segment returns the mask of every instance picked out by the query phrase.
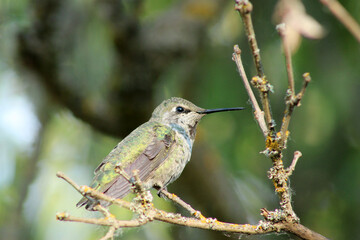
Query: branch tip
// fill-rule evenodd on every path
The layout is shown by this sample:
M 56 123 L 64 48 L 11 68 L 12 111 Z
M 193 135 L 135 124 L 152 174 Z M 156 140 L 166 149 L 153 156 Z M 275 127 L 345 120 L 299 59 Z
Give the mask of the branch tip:
M 63 221 L 65 221 L 69 216 L 70 215 L 66 212 L 59 212 L 61 213 L 57 213 L 56 216 L 56 220 Z
M 297 162 L 302 155 L 303 154 L 299 151 L 295 151 L 294 154 L 294 155 L 291 165 L 286 169 L 286 173 L 289 178 L 290 174 L 291 176 L 292 174 L 295 169 Z
M 241 50 L 238 45 L 234 45 L 234 53 L 238 55 L 240 55 L 241 54 Z
M 247 14 L 251 13 L 253 10 L 253 5 L 249 2 L 251 1 L 245 0 L 235 0 L 235 10 L 244 15 Z
M 56 174 L 57 177 L 60 178 L 64 178 L 64 173 L 60 171 L 59 170 Z
M 307 72 L 302 75 L 305 81 L 305 82 L 309 83 L 311 81 L 311 77 L 309 72 Z

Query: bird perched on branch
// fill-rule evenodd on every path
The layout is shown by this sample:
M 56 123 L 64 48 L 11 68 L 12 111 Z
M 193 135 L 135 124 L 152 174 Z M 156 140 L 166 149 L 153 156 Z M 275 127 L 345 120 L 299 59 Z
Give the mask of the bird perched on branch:
M 95 170 L 95 176 L 91 185 L 92 188 L 109 196 L 115 198 L 123 198 L 130 192 L 131 186 L 131 182 L 115 170 L 120 167 L 128 176 L 132 176 L 134 170 L 138 170 L 138 175 L 145 189 L 155 188 L 159 191 L 166 188 L 171 183 L 177 179 L 190 159 L 197 126 L 202 117 L 208 114 L 217 112 L 242 110 L 242 107 L 213 109 L 203 109 L 184 99 L 174 97 L 162 102 L 153 112 L 150 120 L 137 128 L 132 132 L 117 145 L 100 164 Z M 78 207 L 85 205 L 87 210 L 92 210 L 98 204 L 105 207 L 111 204 L 101 200 L 100 201 L 84 196 L 77 204 Z

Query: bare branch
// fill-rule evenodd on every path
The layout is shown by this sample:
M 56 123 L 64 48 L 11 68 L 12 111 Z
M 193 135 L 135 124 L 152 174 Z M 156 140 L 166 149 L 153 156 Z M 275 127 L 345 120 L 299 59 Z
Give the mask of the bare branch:
M 288 81 L 289 87 L 292 97 L 296 96 L 295 95 L 295 88 L 293 70 L 292 63 L 291 52 L 287 36 L 286 27 L 285 23 L 284 23 L 276 25 L 276 28 L 279 34 L 282 39 L 283 48 L 285 57 L 287 74 L 288 76 Z
M 86 195 L 83 192 L 83 191 L 80 190 L 80 186 L 76 184 L 73 180 L 68 177 L 62 172 L 58 171 L 56 174 L 57 177 L 60 178 L 61 178 L 67 182 L 81 194 L 84 196 Z
M 102 193 L 98 192 L 91 188 L 87 186 L 80 186 L 78 185 L 72 180 L 63 173 L 61 172 L 57 172 L 56 176 L 63 179 L 67 182 L 78 191 L 81 195 L 86 196 L 88 196 L 87 195 L 96 199 L 99 199 L 104 200 L 110 203 L 118 205 L 125 208 L 129 209 L 131 208 L 131 204 L 128 202 L 121 199 L 115 199 L 108 196 Z
M 300 151 L 296 151 L 295 153 L 294 151 L 294 156 L 291 164 L 286 170 L 288 178 L 291 174 L 292 176 L 292 174 L 295 169 L 295 167 L 299 158 L 303 155 L 302 154 Z
M 237 224 L 231 223 L 221 222 L 216 219 L 212 218 L 207 218 L 200 220 L 201 219 L 183 217 L 180 215 L 175 215 L 171 213 L 166 213 L 163 211 L 159 210 L 159 214 L 154 217 L 154 219 L 165 222 L 183 226 L 187 226 L 196 228 L 212 230 L 232 233 L 255 234 L 267 233 L 274 232 L 275 229 L 280 229 L 281 227 L 274 226 L 270 223 L 268 228 L 264 228 L 265 224 L 261 221 L 258 225 L 242 224 Z
M 86 186 L 78 187 L 70 178 L 61 173 L 59 175 L 65 180 L 73 186 L 77 186 L 77 190 L 83 194 L 85 193 L 95 199 L 107 201 L 111 203 L 119 205 L 140 215 L 136 218 L 131 220 L 118 220 L 106 209 L 99 205 L 95 207 L 95 210 L 101 211 L 105 217 L 103 218 L 84 218 L 72 216 L 66 212 L 58 213 L 56 215 L 56 219 L 60 221 L 79 222 L 105 226 L 109 226 L 109 230 L 102 239 L 107 239 L 112 238 L 116 229 L 126 227 L 138 227 L 155 220 L 178 225 L 211 230 L 231 233 L 254 234 L 260 234 L 283 231 L 288 231 L 300 236 L 304 232 L 307 234 L 313 234 L 313 232 L 300 224 L 294 225 L 283 221 L 283 218 L 275 218 L 269 216 L 276 216 L 271 212 L 267 211 L 267 215 L 263 209 L 263 211 L 266 221 L 261 221 L 256 225 L 221 222 L 214 218 L 196 217 L 185 217 L 180 214 L 172 213 L 157 209 L 151 204 L 145 205 L 136 201 L 132 203 L 119 199 L 115 199 Z M 162 192 L 182 205 L 188 205 L 190 210 L 192 207 L 178 198 L 166 191 L 162 191 Z M 307 239 L 327 239 L 319 235 L 319 238 L 304 238 Z M 282 213 L 279 209 L 277 213 Z M 306 237 L 308 235 L 302 235 Z
M 309 73 L 305 73 L 302 75 L 304 80 L 302 88 L 298 95 L 296 97 L 296 102 L 294 103 L 296 106 L 300 106 L 300 102 L 304 94 L 307 87 L 311 80 L 311 77 Z
M 200 211 L 196 210 L 190 205 L 188 204 L 176 195 L 171 193 L 170 193 L 164 189 L 160 190 L 162 194 L 168 198 L 170 200 L 176 203 L 188 211 L 191 215 L 196 217 L 198 219 L 206 219 L 201 213 Z
M 80 222 L 85 223 L 98 225 L 107 226 L 112 226 L 112 223 L 107 220 L 108 219 L 100 218 L 101 219 L 93 218 L 84 218 L 71 216 L 66 212 L 56 213 L 56 219 L 60 221 Z
M 125 171 L 121 166 L 120 164 L 116 166 L 115 167 L 115 172 L 117 173 L 130 183 L 131 183 L 130 178 L 131 178 Z
M 138 227 L 143 225 L 147 223 L 149 221 L 138 218 L 130 220 L 116 220 L 105 218 L 85 218 L 72 216 L 65 212 L 61 212 L 63 213 L 57 213 L 56 218 L 57 220 L 61 221 L 78 222 L 97 225 L 106 226 L 112 226 L 116 228 L 125 227 Z
M 313 231 L 306 227 L 298 223 L 285 223 L 285 226 L 289 231 L 290 232 L 298 236 L 303 239 L 316 240 L 327 240 L 329 239 L 325 237 L 318 233 Z
M 96 205 L 94 208 L 94 210 L 101 212 L 105 217 L 110 218 L 114 218 L 114 215 L 111 214 L 108 209 L 100 205 Z
M 254 115 L 260 127 L 262 132 L 265 137 L 268 135 L 268 130 L 264 117 L 264 113 L 260 108 L 257 101 L 255 96 L 252 90 L 248 80 L 242 63 L 241 56 L 241 51 L 238 45 L 235 45 L 234 48 L 233 59 L 235 62 L 237 66 L 240 75 L 243 81 L 246 90 L 248 94 L 254 110 Z
M 142 197 L 143 198 L 144 198 L 144 194 L 146 191 L 146 190 L 143 185 L 140 179 L 139 175 L 139 171 L 140 170 L 137 169 L 133 170 L 133 172 L 134 182 L 132 183 L 134 187 L 134 193 L 139 193 Z
M 280 131 L 275 134 L 275 122 L 271 114 L 268 93 L 272 91 L 272 87 L 266 79 L 261 64 L 259 51 L 256 41 L 251 19 L 252 6 L 248 0 L 236 0 L 235 8 L 240 14 L 244 23 L 246 31 L 258 73 L 258 76 L 252 77 L 251 84 L 258 89 L 264 110 L 268 133 L 265 140 L 266 150 L 262 152 L 271 159 L 273 165 L 268 172 L 268 177 L 273 181 L 276 193 L 278 194 L 281 208 L 269 211 L 263 208 L 261 214 L 265 219 L 264 225 L 271 223 L 271 226 L 276 228 L 278 223 L 284 224 L 289 231 L 305 239 L 326 239 L 326 238 L 299 224 L 300 220 L 295 213 L 292 206 L 290 188 L 288 184 L 288 178 L 294 170 L 297 161 L 301 155 L 301 152 L 296 152 L 292 163 L 288 169 L 284 169 L 282 157 L 282 152 L 286 147 L 286 142 L 289 134 L 288 129 L 292 112 L 295 106 L 299 106 L 303 95 L 310 80 L 309 74 L 303 74 L 305 80 L 303 87 L 298 95 L 295 95 L 295 86 L 291 58 L 291 53 L 286 36 L 285 25 L 278 25 L 277 28 L 281 37 L 282 37 L 288 77 L 288 89 L 286 99 L 286 107 Z M 249 86 L 246 85 L 246 76 L 241 66 L 240 51 L 235 46 L 233 57 L 237 64 L 240 74 L 243 78 L 245 87 L 248 92 L 251 100 L 253 94 Z M 277 232 L 282 229 L 277 228 Z M 256 110 L 254 114 L 256 118 Z
M 310 74 L 309 73 L 305 73 L 303 74 L 304 82 L 303 86 L 300 92 L 296 96 L 292 96 L 292 94 L 288 93 L 286 97 L 286 107 L 283 118 L 280 132 L 280 136 L 279 147 L 282 148 L 286 148 L 286 145 L 287 139 L 289 135 L 288 129 L 292 113 L 295 106 L 300 106 L 300 103 L 303 96 L 305 92 L 305 90 L 311 80 Z
M 360 26 L 356 21 L 340 3 L 336 0 L 320 0 L 321 3 L 326 6 L 339 21 L 345 26 L 356 39 L 360 44 Z
M 113 226 L 111 226 L 105 236 L 100 239 L 101 240 L 113 239 L 115 231 L 116 231 L 116 228 Z
M 263 78 L 265 76 L 263 68 L 261 61 L 260 52 L 255 35 L 255 33 L 252 22 L 251 13 L 253 9 L 253 7 L 251 3 L 247 0 L 236 0 L 235 3 L 235 10 L 238 11 L 242 19 L 245 26 L 246 35 L 247 35 L 251 50 L 253 54 L 255 66 L 259 77 Z

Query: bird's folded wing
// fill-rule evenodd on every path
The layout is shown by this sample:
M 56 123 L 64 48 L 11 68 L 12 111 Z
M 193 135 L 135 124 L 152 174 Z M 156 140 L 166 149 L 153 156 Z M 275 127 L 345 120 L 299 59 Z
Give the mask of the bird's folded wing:
M 115 172 L 115 166 L 120 165 L 130 177 L 133 176 L 133 170 L 137 169 L 141 180 L 145 181 L 153 171 L 157 169 L 167 158 L 173 147 L 175 142 L 175 132 L 170 127 L 163 125 L 152 123 L 145 123 L 147 124 L 151 124 L 151 128 L 144 132 L 139 131 L 135 131 L 126 138 L 116 147 L 109 154 L 95 170 L 95 176 L 91 187 L 112 197 L 117 198 L 122 198 L 130 192 L 131 185 L 126 179 Z M 76 205 L 79 207 L 88 203 L 88 199 L 84 198 Z M 109 205 L 101 201 L 99 201 L 103 205 Z M 137 148 L 137 152 L 132 149 L 130 148 Z
M 153 130 L 154 130 L 154 135 L 150 143 L 142 153 L 130 164 L 124 168 L 125 172 L 130 176 L 133 176 L 133 171 L 137 169 L 141 181 L 146 181 L 150 174 L 158 168 L 167 158 L 172 149 L 175 142 L 175 138 L 173 130 L 167 127 L 159 126 L 155 126 Z M 130 185 L 126 179 L 120 176 L 114 182 L 104 193 L 112 197 L 121 198 L 128 194 L 130 190 Z

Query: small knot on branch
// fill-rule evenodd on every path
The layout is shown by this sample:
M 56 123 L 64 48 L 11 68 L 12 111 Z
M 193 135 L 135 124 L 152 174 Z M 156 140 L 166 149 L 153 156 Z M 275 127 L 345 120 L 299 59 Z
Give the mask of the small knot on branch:
M 261 214 L 264 218 L 266 220 L 275 223 L 280 222 L 286 219 L 286 215 L 282 210 L 276 209 L 274 211 L 270 211 L 265 208 L 262 208 L 261 210 Z
M 247 0 L 235 0 L 235 10 L 239 12 L 241 15 L 242 13 L 242 15 L 251 13 L 253 10 L 253 5 Z

